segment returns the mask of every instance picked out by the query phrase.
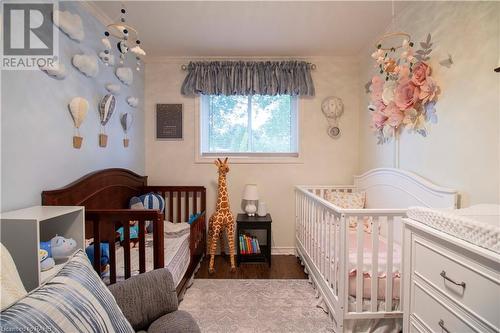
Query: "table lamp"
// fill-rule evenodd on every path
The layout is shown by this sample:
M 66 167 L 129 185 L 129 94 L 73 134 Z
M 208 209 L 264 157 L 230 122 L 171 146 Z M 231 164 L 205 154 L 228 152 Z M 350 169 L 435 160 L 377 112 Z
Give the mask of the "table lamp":
M 257 185 L 255 184 L 246 184 L 244 189 L 243 196 L 243 200 L 246 200 L 245 212 L 246 212 L 248 216 L 255 216 L 255 214 L 257 210 L 256 202 L 259 198 L 258 197 L 258 192 Z

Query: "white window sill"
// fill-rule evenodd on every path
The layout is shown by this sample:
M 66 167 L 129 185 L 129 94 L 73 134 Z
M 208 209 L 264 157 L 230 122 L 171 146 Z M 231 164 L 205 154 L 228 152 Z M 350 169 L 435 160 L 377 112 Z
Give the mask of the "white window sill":
M 202 164 L 211 164 L 218 158 L 224 158 L 228 157 L 231 164 L 304 164 L 302 157 L 298 154 L 284 154 L 280 156 L 279 154 L 259 155 L 254 156 L 248 155 L 215 154 L 201 155 L 197 154 L 196 156 L 195 163 Z

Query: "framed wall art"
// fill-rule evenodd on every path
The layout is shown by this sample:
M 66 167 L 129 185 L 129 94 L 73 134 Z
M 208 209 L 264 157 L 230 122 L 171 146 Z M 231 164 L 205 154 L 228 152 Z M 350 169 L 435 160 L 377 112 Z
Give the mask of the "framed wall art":
M 156 109 L 156 140 L 183 140 L 183 104 L 157 104 Z

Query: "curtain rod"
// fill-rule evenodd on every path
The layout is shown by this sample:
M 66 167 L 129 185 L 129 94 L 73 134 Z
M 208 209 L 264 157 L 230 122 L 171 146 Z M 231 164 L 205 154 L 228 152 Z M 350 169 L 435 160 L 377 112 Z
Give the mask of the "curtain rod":
M 317 67 L 316 64 L 312 63 L 308 63 L 306 64 L 310 65 L 312 70 L 316 70 Z M 181 67 L 182 70 L 185 71 L 188 69 L 188 65 L 184 64 L 182 64 Z

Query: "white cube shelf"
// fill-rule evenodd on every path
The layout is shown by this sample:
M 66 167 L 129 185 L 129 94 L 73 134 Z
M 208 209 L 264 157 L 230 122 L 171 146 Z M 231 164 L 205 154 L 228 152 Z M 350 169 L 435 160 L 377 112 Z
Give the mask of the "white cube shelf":
M 0 238 L 2 243 L 9 251 L 13 258 L 25 288 L 30 291 L 37 287 L 56 273 L 63 266 L 64 262 L 56 261 L 56 267 L 44 272 L 40 270 L 39 254 L 40 244 L 41 241 L 48 241 L 57 235 L 74 239 L 77 244 L 77 249 L 84 249 L 84 207 L 80 206 L 34 206 L 28 208 L 2 213 L 0 213 Z

